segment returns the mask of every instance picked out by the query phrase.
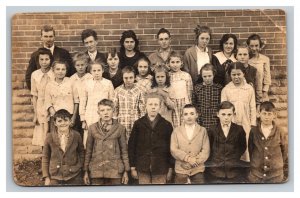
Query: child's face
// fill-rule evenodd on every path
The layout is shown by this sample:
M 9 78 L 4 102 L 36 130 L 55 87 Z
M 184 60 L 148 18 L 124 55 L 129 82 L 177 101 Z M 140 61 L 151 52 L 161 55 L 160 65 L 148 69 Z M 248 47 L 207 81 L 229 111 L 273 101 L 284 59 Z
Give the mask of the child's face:
M 84 45 L 87 49 L 88 51 L 92 53 L 96 51 L 97 49 L 97 43 L 98 43 L 93 36 L 90 36 L 84 39 Z
M 40 65 L 42 69 L 48 69 L 50 67 L 50 63 L 51 61 L 49 55 L 45 54 L 40 54 L 39 57 L 39 65 Z
M 260 44 L 259 40 L 250 40 L 249 47 L 251 51 L 251 53 L 256 54 L 258 54 L 260 51 Z
M 93 64 L 92 63 L 90 72 L 94 79 L 95 80 L 101 80 L 102 78 L 103 70 L 101 65 L 99 64 Z
M 127 74 L 127 72 L 123 74 L 123 78 L 124 86 L 127 88 L 132 88 L 134 84 L 135 76 L 133 72 L 128 72 Z
M 119 58 L 117 54 L 116 54 L 113 58 L 111 54 L 109 54 L 107 60 L 107 62 L 110 68 L 113 69 L 117 69 L 119 65 Z
M 170 68 L 173 72 L 177 72 L 181 70 L 180 69 L 182 66 L 182 60 L 178 57 L 171 57 L 170 60 L 169 64 Z
M 160 86 L 164 86 L 166 82 L 166 73 L 162 71 L 160 72 L 156 72 L 155 77 L 156 81 L 159 87 Z
M 167 33 L 162 33 L 158 35 L 158 42 L 160 46 L 161 49 L 168 49 L 170 45 L 171 41 L 171 39 Z
M 247 65 L 249 60 L 249 52 L 247 48 L 238 48 L 237 54 L 236 57 L 237 61 L 238 61 L 244 64 L 245 65 Z
M 231 72 L 231 77 L 232 81 L 235 85 L 239 85 L 243 82 L 244 78 L 244 73 L 239 69 L 232 69 Z
M 261 109 L 260 116 L 260 117 L 262 124 L 267 125 L 272 125 L 272 122 L 275 120 L 276 116 L 276 112 L 272 111 L 266 111 L 264 108 L 262 111 Z
M 133 38 L 126 38 L 124 41 L 124 47 L 126 50 L 127 51 L 133 51 L 135 47 L 135 42 Z
M 203 49 L 206 48 L 210 40 L 210 36 L 209 33 L 201 33 L 198 38 L 198 47 Z
M 233 38 L 229 38 L 224 44 L 223 42 L 223 49 L 225 53 L 230 54 L 231 54 L 234 48 L 235 43 L 234 45 L 234 39 Z
M 54 123 L 54 124 L 57 128 L 58 131 L 64 132 L 69 130 L 71 122 L 71 119 L 67 117 L 65 118 L 61 118 L 57 117 Z
M 202 78 L 205 85 L 211 85 L 213 82 L 214 74 L 213 76 L 213 71 L 209 70 L 203 70 L 202 73 Z
M 192 125 L 196 123 L 196 119 L 198 118 L 198 115 L 195 108 L 184 108 L 183 111 L 183 119 L 184 123 L 188 125 Z
M 97 111 L 99 115 L 100 118 L 104 121 L 109 121 L 111 120 L 113 115 L 113 111 L 112 107 L 105 105 L 99 105 L 98 107 L 98 111 Z
M 57 65 L 56 63 L 53 69 L 53 73 L 54 71 L 55 78 L 59 79 L 63 79 L 65 77 L 67 70 L 66 71 L 66 66 L 67 65 L 63 64 L 58 63 Z
M 149 66 L 147 62 L 143 60 L 142 60 L 138 62 L 138 67 L 137 65 L 138 72 L 140 76 L 146 76 L 148 74 Z
M 149 117 L 156 117 L 157 113 L 158 114 L 160 107 L 160 102 L 161 102 L 159 98 L 148 98 L 146 102 L 146 110 Z
M 234 114 L 233 109 L 231 108 L 229 109 L 220 109 L 217 114 L 218 119 L 219 118 L 221 125 L 227 124 L 226 125 L 230 124 L 233 118 Z
M 87 65 L 86 61 L 82 60 L 79 60 L 75 62 L 75 67 L 78 74 L 82 74 L 86 73 L 86 69 Z

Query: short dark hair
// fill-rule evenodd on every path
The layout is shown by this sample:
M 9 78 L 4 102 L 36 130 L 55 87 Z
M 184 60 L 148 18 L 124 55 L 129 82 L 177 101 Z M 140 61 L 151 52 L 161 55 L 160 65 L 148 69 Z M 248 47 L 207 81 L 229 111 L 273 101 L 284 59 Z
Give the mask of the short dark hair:
M 123 78 L 124 73 L 133 73 L 135 77 L 136 73 L 135 69 L 131 66 L 126 66 L 121 70 L 122 72 L 122 76 Z
M 54 60 L 54 58 L 50 50 L 46 48 L 39 48 L 37 52 L 36 61 L 36 62 L 39 66 L 39 56 L 42 55 L 48 55 L 50 59 L 50 66 L 51 66 Z
M 114 108 L 114 102 L 112 100 L 106 99 L 102 99 L 102 100 L 98 102 L 98 107 L 101 105 L 106 106 L 110 106 L 108 107 Z
M 91 29 L 86 29 L 82 31 L 81 36 L 82 41 L 84 44 L 84 39 L 89 38 L 87 37 L 94 36 L 92 37 L 96 40 L 98 40 L 97 34 L 95 30 Z
M 183 57 L 181 53 L 177 51 L 172 51 L 170 54 L 168 59 L 167 60 L 168 64 L 173 56 L 174 57 L 180 58 L 181 61 L 183 61 Z
M 117 51 L 117 48 L 115 47 L 109 47 L 107 50 L 106 57 L 105 57 L 107 61 L 109 55 L 110 53 L 112 57 L 115 57 L 117 55 L 119 57 L 120 57 Z
M 53 27 L 54 26 L 48 25 L 44 25 L 41 29 L 41 37 L 43 32 L 48 32 L 53 31 L 54 37 L 55 35 L 55 31 Z
M 210 41 L 212 39 L 212 35 L 210 34 L 212 34 L 211 30 L 208 26 L 204 26 L 196 25 L 198 26 L 194 29 L 195 37 L 196 35 L 195 39 L 196 45 L 198 44 L 198 40 L 200 35 L 203 33 L 208 33 L 210 37 Z
M 126 30 L 128 31 L 124 31 L 122 34 L 120 41 L 121 49 L 120 47 L 120 52 L 123 53 L 125 52 L 124 42 L 126 38 L 132 38 L 135 42 L 135 44 L 134 51 L 138 51 L 139 41 L 134 31 L 132 30 Z
M 234 113 L 235 111 L 235 107 L 231 102 L 227 101 L 224 101 L 220 103 L 218 110 L 219 111 L 223 109 L 232 109 Z
M 220 50 L 223 51 L 224 51 L 223 44 L 229 40 L 229 38 L 232 38 L 234 41 L 234 47 L 232 53 L 235 53 L 237 49 L 237 45 L 238 41 L 236 35 L 230 33 L 228 34 L 224 34 L 221 39 L 220 42 Z
M 61 110 L 56 111 L 53 117 L 55 122 L 57 118 L 60 118 L 65 120 L 66 118 L 71 119 L 72 115 L 72 113 L 71 115 L 69 111 L 68 113 L 68 111 L 64 109 L 59 109 Z
M 194 108 L 196 111 L 197 113 L 197 111 L 196 107 L 192 104 L 188 104 L 184 105 L 184 106 L 182 110 L 183 111 L 185 109 L 190 108 Z
M 231 75 L 232 68 L 233 69 L 240 69 L 245 75 L 245 67 L 243 63 L 239 62 L 234 62 L 230 63 L 230 64 L 228 68 L 228 73 L 230 77 Z
M 260 36 L 257 34 L 253 34 L 249 36 L 246 42 L 248 46 L 250 45 L 250 41 L 253 40 L 259 40 L 260 47 L 262 47 L 264 45 L 263 41 L 262 41 Z
M 261 103 L 260 106 L 260 111 L 264 110 L 270 112 L 272 112 L 276 110 L 275 106 L 272 102 L 268 101 L 265 101 Z
M 163 65 L 159 65 L 155 66 L 153 73 L 154 71 L 154 77 L 152 83 L 151 88 L 157 87 L 158 85 L 158 84 L 155 77 L 156 73 L 160 72 L 164 72 L 166 76 L 166 81 L 165 83 L 166 87 L 170 87 L 170 77 L 169 73 Z
M 133 66 L 136 70 L 138 74 L 138 65 L 140 61 L 144 61 L 147 62 L 148 66 L 148 70 L 147 74 L 150 74 L 150 69 L 151 63 L 149 59 L 147 58 L 149 57 L 144 56 L 140 56 L 142 57 L 139 57 L 137 61 L 136 61 Z
M 166 28 L 161 28 L 158 32 L 156 36 L 158 39 L 159 37 L 159 35 L 163 33 L 169 34 L 168 35 L 170 38 L 171 36 L 171 35 L 169 31 L 170 30 L 164 29 Z

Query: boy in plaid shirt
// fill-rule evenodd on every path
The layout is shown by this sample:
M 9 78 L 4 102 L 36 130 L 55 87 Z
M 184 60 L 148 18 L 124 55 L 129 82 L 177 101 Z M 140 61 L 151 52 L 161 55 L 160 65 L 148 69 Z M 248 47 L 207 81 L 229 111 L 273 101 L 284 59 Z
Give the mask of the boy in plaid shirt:
M 126 127 L 126 136 L 127 140 L 129 139 L 133 124 L 137 120 L 142 117 L 145 113 L 145 107 L 144 96 L 140 88 L 134 83 L 135 79 L 135 73 L 134 68 L 130 66 L 127 66 L 122 69 L 123 80 L 123 84 L 115 89 L 115 95 L 114 99 L 115 109 L 115 113 L 114 117 L 118 118 L 119 123 Z
M 200 73 L 201 76 L 203 80 L 204 81 L 195 85 L 194 90 L 192 97 L 192 101 L 196 108 L 199 115 L 198 120 L 198 124 L 208 129 L 212 126 L 217 124 L 218 120 L 217 114 L 218 110 L 219 102 L 220 104 L 221 96 L 222 86 L 213 82 L 214 77 L 216 72 L 212 64 L 208 63 L 201 68 Z

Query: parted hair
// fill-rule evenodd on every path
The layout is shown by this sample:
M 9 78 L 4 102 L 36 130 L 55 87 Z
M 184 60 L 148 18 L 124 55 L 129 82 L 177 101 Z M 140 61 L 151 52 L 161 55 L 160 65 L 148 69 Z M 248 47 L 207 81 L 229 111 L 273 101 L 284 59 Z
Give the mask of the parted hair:
M 41 29 L 41 37 L 43 32 L 48 32 L 53 31 L 54 37 L 55 35 L 55 31 L 53 27 L 54 26 L 48 25 L 44 25 Z
M 50 66 L 53 64 L 54 58 L 50 50 L 46 48 L 39 48 L 37 52 L 36 61 L 36 62 L 39 66 L 39 56 L 42 55 L 48 55 L 50 60 Z
M 219 111 L 222 109 L 232 109 L 234 113 L 235 111 L 235 107 L 231 102 L 227 101 L 224 101 L 220 103 L 218 110 Z

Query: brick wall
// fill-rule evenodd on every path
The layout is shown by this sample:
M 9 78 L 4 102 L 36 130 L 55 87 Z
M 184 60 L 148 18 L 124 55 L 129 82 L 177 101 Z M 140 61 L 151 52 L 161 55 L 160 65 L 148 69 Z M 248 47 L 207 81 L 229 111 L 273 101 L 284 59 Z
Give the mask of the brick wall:
M 43 25 L 50 24 L 54 26 L 56 30 L 56 45 L 60 46 L 68 50 L 72 53 L 78 51 L 84 50 L 80 37 L 82 30 L 87 28 L 91 28 L 97 30 L 99 41 L 99 50 L 103 52 L 110 46 L 119 46 L 120 35 L 124 30 L 131 29 L 135 31 L 140 41 L 140 50 L 148 54 L 158 47 L 155 37 L 158 29 L 164 27 L 170 30 L 173 38 L 172 43 L 173 48 L 183 53 L 189 47 L 194 44 L 194 35 L 193 30 L 197 24 L 206 25 L 211 27 L 213 33 L 210 45 L 214 51 L 217 51 L 220 38 L 225 33 L 232 33 L 236 34 L 240 42 L 244 42 L 251 33 L 259 33 L 264 40 L 268 43 L 262 53 L 270 57 L 271 63 L 271 67 L 272 85 L 270 89 L 270 94 L 272 100 L 278 108 L 278 122 L 287 132 L 287 67 L 286 44 L 286 32 L 285 13 L 281 10 L 254 10 L 198 11 L 151 11 L 109 12 L 69 13 L 41 13 L 19 14 L 15 15 L 12 20 L 12 82 L 13 140 L 14 158 L 18 159 L 22 158 L 31 159 L 39 156 L 42 148 L 30 145 L 33 131 L 33 109 L 30 98 L 30 94 L 26 87 L 24 80 L 25 73 L 31 53 L 41 46 L 40 35 L 40 30 Z

